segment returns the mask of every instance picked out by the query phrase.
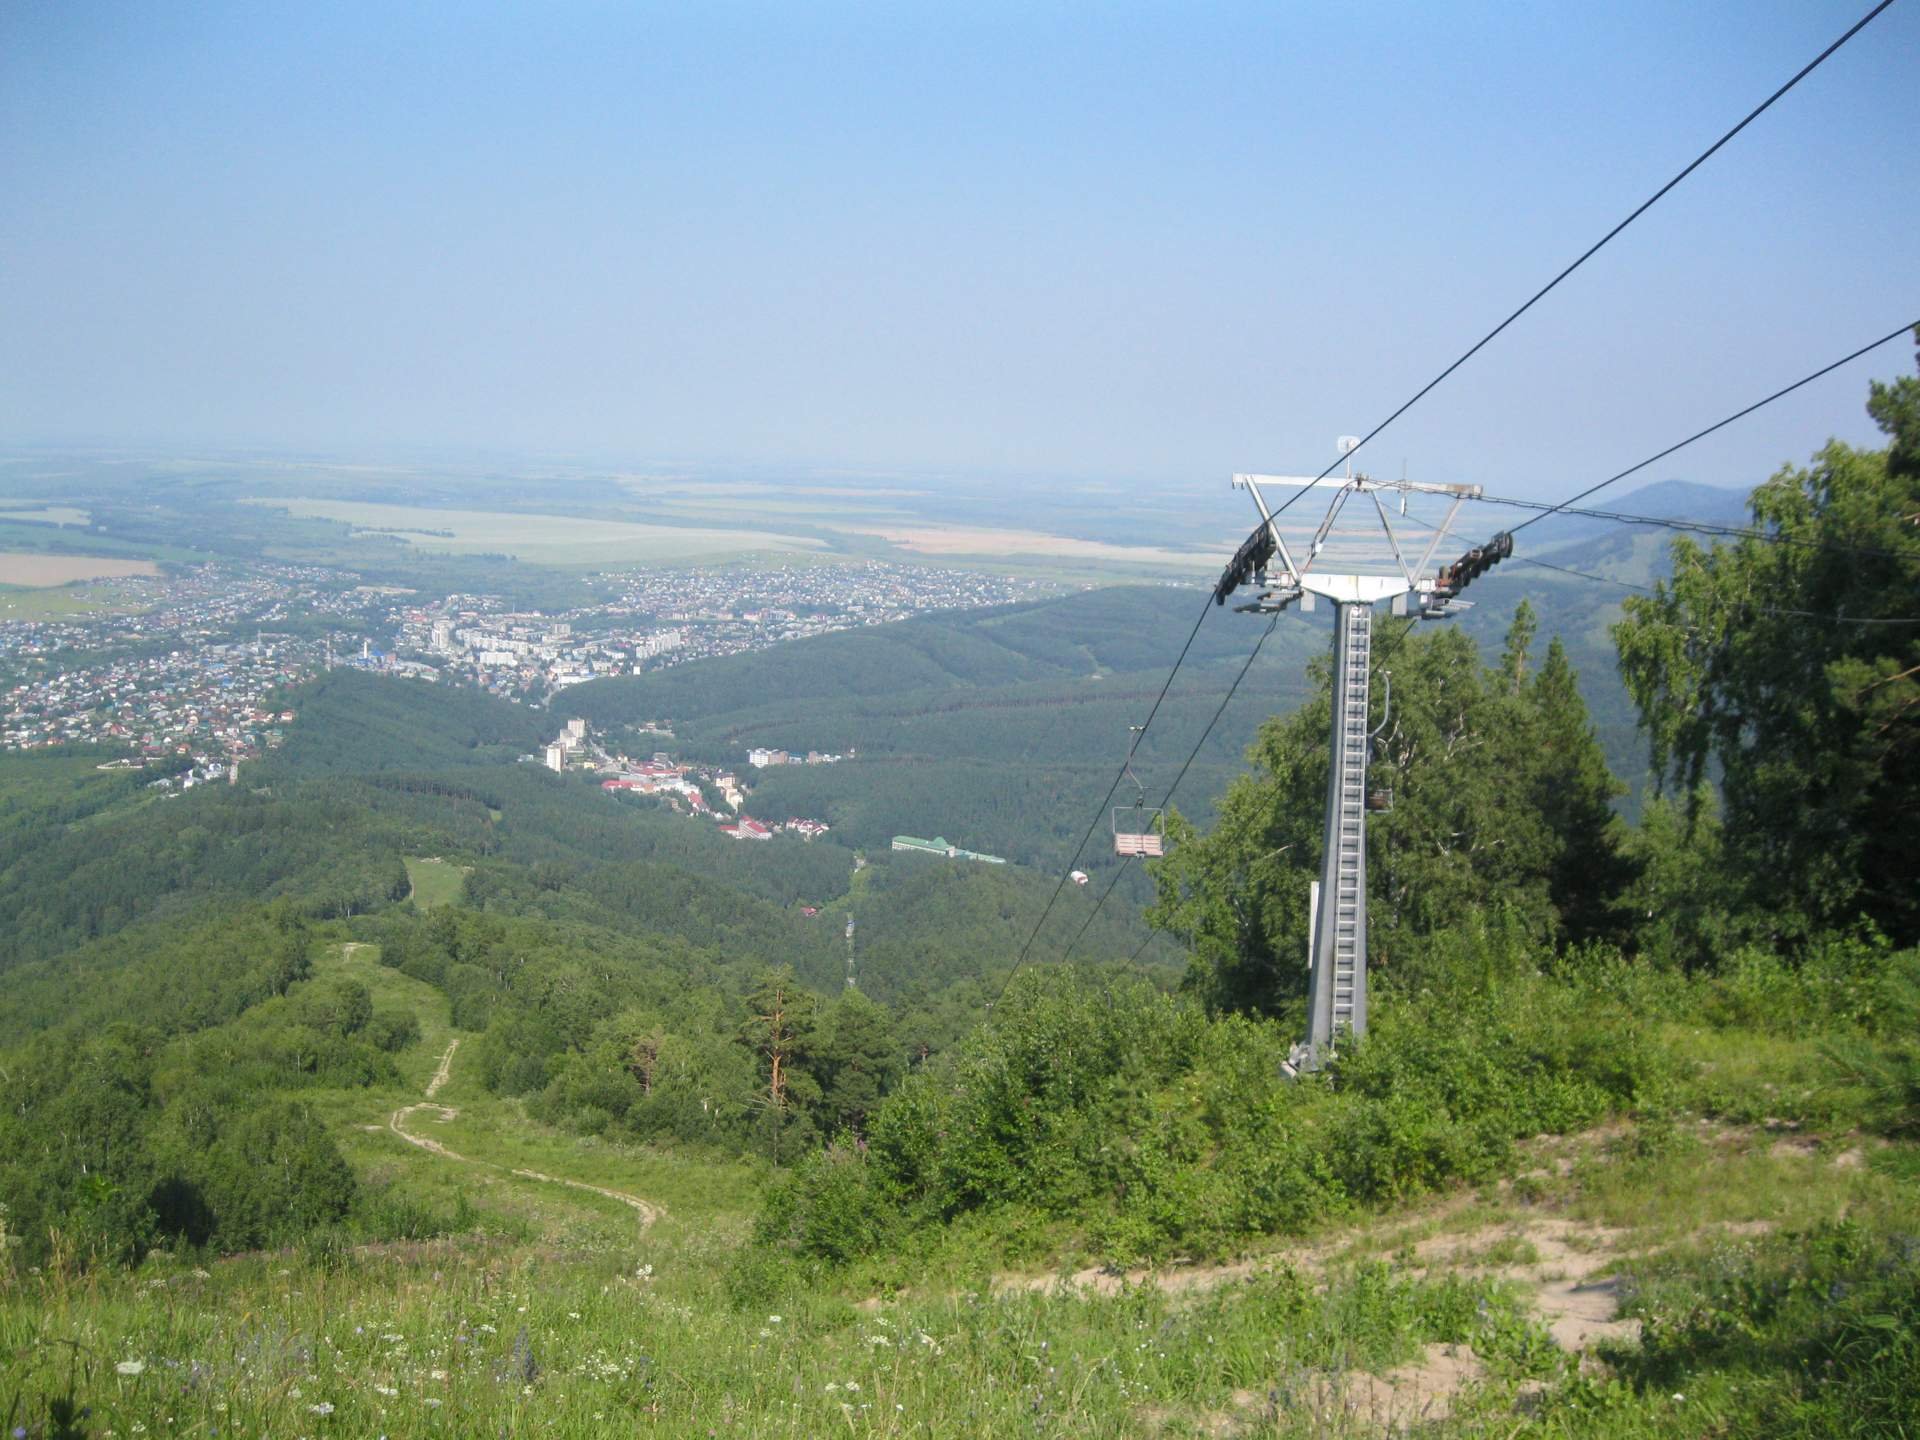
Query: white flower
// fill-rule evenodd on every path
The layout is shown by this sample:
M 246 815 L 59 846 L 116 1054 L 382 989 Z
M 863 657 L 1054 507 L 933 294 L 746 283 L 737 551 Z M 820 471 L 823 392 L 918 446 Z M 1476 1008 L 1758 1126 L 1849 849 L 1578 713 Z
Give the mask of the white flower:
M 422 1403 L 430 1407 L 438 1407 L 443 1403 L 439 1398 L 431 1397 L 426 1397 Z
M 567 1312 L 569 1318 L 575 1320 L 579 1320 L 581 1317 L 579 1312 Z
M 776 1313 L 768 1317 L 768 1324 L 778 1324 L 782 1322 L 782 1317 Z
M 1684 1393 L 1675 1393 L 1671 1398 L 1676 1403 L 1683 1403 L 1685 1399 Z
M 333 1403 L 324 1401 L 312 1405 L 308 1407 L 311 1412 L 317 1415 L 324 1416 L 330 1415 L 334 1410 Z
M 399 1392 L 395 1387 L 384 1385 L 377 1385 L 373 1387 L 378 1394 L 389 1398 L 398 1396 Z
M 126 1360 L 117 1363 L 115 1368 L 118 1373 L 125 1376 L 138 1376 L 146 1369 L 144 1361 L 139 1360 Z
M 861 1387 L 858 1382 L 854 1381 L 846 1382 L 845 1388 L 850 1392 L 858 1393 Z
M 430 1371 L 430 1378 L 436 1381 L 445 1381 L 448 1377 L 448 1372 L 443 1369 L 434 1369 Z

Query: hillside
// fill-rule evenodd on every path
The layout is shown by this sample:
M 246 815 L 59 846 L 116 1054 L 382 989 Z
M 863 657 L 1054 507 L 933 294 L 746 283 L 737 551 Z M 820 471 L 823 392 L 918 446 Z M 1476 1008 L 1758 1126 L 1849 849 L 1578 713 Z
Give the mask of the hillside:
M 1563 593 L 1517 565 L 1487 578 L 1465 623 L 1389 629 L 1373 762 L 1388 801 L 1366 829 L 1371 1021 L 1302 1072 L 1307 904 L 1326 794 L 1324 616 L 1288 616 L 1189 778 L 1167 857 L 1070 887 L 1015 970 L 1114 757 L 1104 740 L 1159 693 L 1146 641 L 1178 649 L 1189 591 L 1110 591 L 810 643 L 580 694 L 609 740 L 643 720 L 671 725 L 674 745 L 737 768 L 748 743 L 834 750 L 843 760 L 757 772 L 749 810 L 826 816 L 825 838 L 733 841 L 716 824 L 526 761 L 561 718 L 431 684 L 334 673 L 280 697 L 297 719 L 239 784 L 170 788 L 63 753 L 8 758 L 0 831 L 0 1074 L 0 1333 L 19 1431 L 46 1438 L 188 1428 L 229 1433 L 605 1433 L 818 1433 L 1577 1437 L 1898 1435 L 1920 1387 L 1914 1193 L 1920 955 L 1888 841 L 1832 854 L 1818 882 L 1791 893 L 1770 876 L 1772 810 L 1742 827 L 1661 798 L 1630 823 L 1576 656 L 1598 648 L 1611 615 L 1585 586 L 1544 616 L 1503 598 Z M 1256 621 L 1212 611 L 1136 765 L 1157 786 L 1223 698 Z M 907 826 L 1004 846 L 1002 867 L 891 852 L 885 840 Z M 1669 613 L 1636 601 L 1621 630 L 1641 712 Z M 1855 808 L 1844 824 L 1897 836 L 1885 811 Z

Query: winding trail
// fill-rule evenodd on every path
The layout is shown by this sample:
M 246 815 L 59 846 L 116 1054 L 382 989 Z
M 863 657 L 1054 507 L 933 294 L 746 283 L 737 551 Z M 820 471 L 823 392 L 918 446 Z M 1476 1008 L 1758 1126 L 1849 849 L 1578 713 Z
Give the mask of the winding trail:
M 625 1204 L 637 1212 L 641 1229 L 648 1227 L 664 1213 L 663 1207 L 627 1192 L 552 1175 L 529 1169 L 511 1167 L 490 1161 L 476 1160 L 458 1153 L 439 1141 L 408 1129 L 407 1120 L 420 1111 L 432 1111 L 441 1125 L 450 1122 L 460 1114 L 456 1108 L 436 1103 L 433 1098 L 450 1078 L 452 1060 L 460 1041 L 455 1037 L 447 1047 L 425 1089 L 427 1099 L 397 1108 L 389 1118 L 388 1128 L 404 1142 L 445 1159 L 505 1171 L 514 1176 L 588 1192 Z

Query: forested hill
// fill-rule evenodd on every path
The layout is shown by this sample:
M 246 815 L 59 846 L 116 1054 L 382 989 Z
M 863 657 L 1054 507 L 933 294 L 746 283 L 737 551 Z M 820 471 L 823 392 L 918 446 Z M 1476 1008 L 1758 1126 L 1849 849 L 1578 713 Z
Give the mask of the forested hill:
M 591 682 L 564 692 L 556 708 L 603 725 L 659 717 L 682 721 L 820 699 L 842 703 L 935 690 L 980 690 L 1031 682 L 1075 681 L 1167 667 L 1194 619 L 1201 591 L 1188 586 L 1128 586 L 1083 591 L 1066 597 L 981 611 L 929 615 L 870 630 L 836 633 L 753 653 L 659 671 L 642 677 Z M 1197 640 L 1189 661 L 1199 665 L 1243 657 L 1248 640 L 1237 626 L 1208 625 Z
M 553 723 L 532 710 L 476 691 L 396 683 L 350 669 L 331 671 L 302 686 L 290 702 L 297 705 L 297 719 L 283 747 L 269 757 L 269 767 L 278 774 L 362 773 L 510 763 L 537 749 Z

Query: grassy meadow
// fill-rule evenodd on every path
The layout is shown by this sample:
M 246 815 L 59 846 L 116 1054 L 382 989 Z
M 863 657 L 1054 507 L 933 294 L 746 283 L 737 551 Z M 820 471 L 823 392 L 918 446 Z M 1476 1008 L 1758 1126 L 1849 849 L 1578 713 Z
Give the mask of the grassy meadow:
M 1659 1027 L 1677 1079 L 1662 1101 L 1584 1132 L 1524 1142 L 1506 1173 L 1223 1254 L 1129 1269 L 1013 1218 L 964 1219 L 900 1253 L 838 1269 L 772 1265 L 750 1238 L 769 1168 L 685 1150 L 624 1145 L 554 1132 L 481 1084 L 443 992 L 382 965 L 372 944 L 330 944 L 315 980 L 358 980 L 379 1009 L 409 1009 L 420 1025 L 389 1086 L 304 1092 L 386 1218 L 384 1239 L 321 1233 L 297 1248 L 223 1258 L 158 1251 L 127 1272 L 57 1251 L 44 1265 L 0 1269 L 0 1417 L 15 1436 L 879 1435 L 1656 1436 L 1826 1433 L 1865 1394 L 1853 1383 L 1824 1407 L 1806 1408 L 1806 1367 L 1911 1365 L 1911 1340 L 1883 1329 L 1890 1287 L 1915 1275 L 1916 1151 L 1863 1127 L 1872 1098 L 1831 1063 L 1817 1041 L 1778 1036 L 1695 1004 L 1700 1021 Z
M 466 871 L 464 867 L 437 857 L 408 857 L 404 861 L 411 887 L 413 903 L 423 910 L 458 901 L 464 889 Z

